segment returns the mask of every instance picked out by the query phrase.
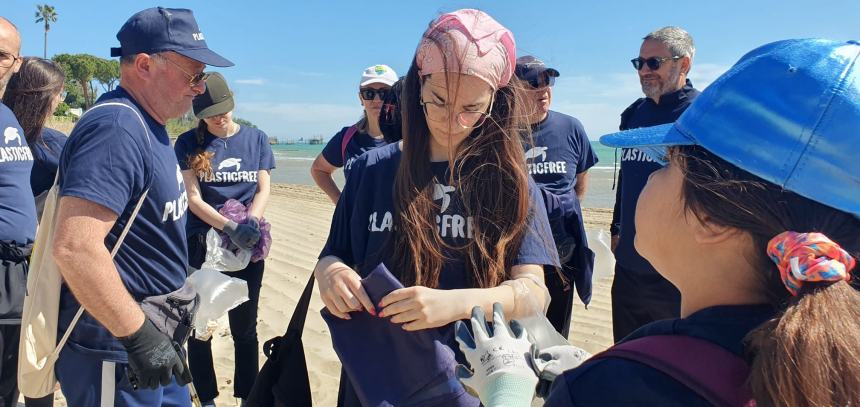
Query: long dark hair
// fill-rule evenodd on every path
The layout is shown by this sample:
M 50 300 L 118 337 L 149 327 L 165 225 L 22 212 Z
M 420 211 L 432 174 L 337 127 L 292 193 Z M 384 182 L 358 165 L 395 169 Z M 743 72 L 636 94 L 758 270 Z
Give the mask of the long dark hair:
M 2 100 L 4 104 L 12 110 L 23 130 L 27 141 L 31 146 L 41 140 L 41 135 L 46 119 L 53 114 L 52 108 L 54 99 L 64 86 L 65 75 L 60 66 L 52 61 L 35 57 L 25 57 L 18 72 L 11 77 Z
M 403 157 L 397 171 L 394 190 L 396 231 L 393 235 L 393 261 L 405 284 L 414 284 L 437 288 L 442 267 L 447 259 L 444 253 L 452 251 L 463 257 L 469 282 L 473 286 L 484 288 L 496 286 L 506 279 L 522 242 L 530 212 L 528 178 L 520 132 L 525 127 L 520 94 L 522 89 L 513 78 L 513 84 L 496 90 L 490 115 L 482 126 L 475 129 L 458 148 L 451 162 L 450 182 L 456 185 L 463 202 L 466 213 L 473 218 L 472 228 L 474 239 L 470 239 L 463 247 L 450 247 L 439 237 L 434 219 L 440 208 L 433 200 L 433 175 L 430 162 L 430 133 L 423 110 L 419 102 L 423 78 L 419 74 L 417 63 L 414 58 L 403 85 L 402 98 Z M 448 85 L 449 101 L 457 92 L 449 81 Z
M 760 281 L 772 304 L 781 310 L 780 314 L 749 334 L 747 349 L 752 362 L 749 382 L 758 406 L 835 406 L 860 405 L 860 296 L 857 290 L 857 271 L 853 282 L 821 283 L 805 283 L 797 296 L 792 296 L 784 286 L 777 267 L 766 255 L 766 247 L 772 238 L 785 231 L 823 233 L 857 259 L 860 254 L 860 220 L 854 215 L 829 207 L 765 181 L 725 161 L 700 147 L 677 147 L 672 150 L 673 159 L 679 160 L 684 171 L 683 194 L 686 208 L 701 219 L 746 232 L 751 236 L 754 246 L 749 262 L 761 270 Z

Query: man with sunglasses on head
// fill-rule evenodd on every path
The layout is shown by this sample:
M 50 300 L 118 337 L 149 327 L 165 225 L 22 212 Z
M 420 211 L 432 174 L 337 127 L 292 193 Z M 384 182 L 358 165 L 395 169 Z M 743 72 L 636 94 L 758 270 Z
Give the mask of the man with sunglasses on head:
M 638 198 L 650 175 L 662 167 L 642 151 L 634 148 L 621 149 L 621 168 L 618 175 L 618 185 L 611 229 L 612 239 L 612 249 L 616 258 L 615 276 L 612 288 L 613 339 L 617 342 L 640 327 L 656 320 L 680 317 L 680 294 L 677 289 L 657 272 L 650 263 L 641 256 L 634 247 L 635 227 L 634 219 Z M 644 37 L 638 57 L 631 60 L 633 67 L 637 70 L 642 90 L 646 97 L 638 99 L 621 114 L 620 130 L 647 127 L 674 122 L 699 94 L 687 77 L 690 71 L 695 51 L 692 37 L 683 29 L 669 26 L 654 31 Z
M 60 298 L 59 336 L 71 328 L 70 336 L 57 361 L 55 372 L 70 406 L 119 405 L 127 406 L 190 405 L 189 390 L 184 386 L 191 379 L 180 350 L 187 338 L 199 298 L 185 282 L 187 255 L 185 227 L 188 200 L 183 179 L 164 123 L 189 111 L 194 97 L 205 91 L 206 65 L 227 67 L 234 64 L 209 49 L 190 10 L 157 7 L 135 13 L 116 34 L 121 48 L 112 48 L 111 56 L 120 57 L 120 87 L 104 94 L 76 125 L 61 155 L 59 167 L 59 199 L 52 252 L 65 282 Z M 76 323 L 72 322 L 81 306 L 85 311 Z
M 573 117 L 551 110 L 552 86 L 560 73 L 533 56 L 527 55 L 517 59 L 515 74 L 526 89 L 524 100 L 532 135 L 524 144 L 529 172 L 541 190 L 547 210 L 555 242 L 562 265 L 562 277 L 554 270 L 545 274 L 545 281 L 551 297 L 547 317 L 557 331 L 566 337 L 569 333 L 574 287 L 583 303 L 588 304 L 591 297 L 591 279 L 594 256 L 587 244 L 580 203 L 586 193 L 588 170 L 599 161 L 592 150 L 586 133 L 580 121 Z

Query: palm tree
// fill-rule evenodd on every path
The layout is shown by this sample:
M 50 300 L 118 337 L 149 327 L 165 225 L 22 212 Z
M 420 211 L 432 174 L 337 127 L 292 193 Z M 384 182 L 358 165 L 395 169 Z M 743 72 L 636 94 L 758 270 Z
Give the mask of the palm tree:
M 36 20 L 35 22 L 37 23 L 44 22 L 44 58 L 47 58 L 47 36 L 50 29 L 50 23 L 57 21 L 57 14 L 55 8 L 46 4 L 44 5 L 37 5 L 37 10 L 35 14 Z

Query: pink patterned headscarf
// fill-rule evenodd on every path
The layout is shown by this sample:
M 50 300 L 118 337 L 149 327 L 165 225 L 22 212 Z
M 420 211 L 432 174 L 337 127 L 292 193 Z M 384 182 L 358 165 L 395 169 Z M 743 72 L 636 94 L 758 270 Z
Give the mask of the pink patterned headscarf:
M 495 90 L 508 85 L 516 63 L 516 50 L 513 34 L 486 13 L 473 9 L 463 9 L 444 14 L 432 22 L 423 35 L 416 53 L 416 60 L 420 75 L 423 76 L 439 72 L 455 72 L 478 77 L 488 83 Z

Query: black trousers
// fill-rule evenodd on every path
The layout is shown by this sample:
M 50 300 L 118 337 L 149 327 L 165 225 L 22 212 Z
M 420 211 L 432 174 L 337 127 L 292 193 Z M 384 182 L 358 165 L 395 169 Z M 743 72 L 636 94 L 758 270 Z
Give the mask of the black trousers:
M 247 281 L 249 300 L 228 312 L 230 330 L 234 344 L 235 367 L 233 379 L 234 397 L 245 399 L 249 396 L 259 369 L 259 345 L 257 333 L 257 321 L 259 300 L 265 261 L 250 262 L 245 269 L 224 274 Z M 193 376 L 193 381 L 201 401 L 214 400 L 219 394 L 217 386 L 216 374 L 213 363 L 211 340 L 201 341 L 191 337 L 188 342 L 189 367 Z M 196 235 L 189 237 L 189 263 L 197 269 L 202 263 L 206 253 L 205 239 L 201 240 Z
M 627 269 L 616 264 L 615 275 L 611 292 L 612 302 L 613 334 L 616 343 L 637 329 L 651 322 L 663 319 L 678 318 L 680 314 L 680 293 L 675 286 L 657 273 L 644 274 Z

